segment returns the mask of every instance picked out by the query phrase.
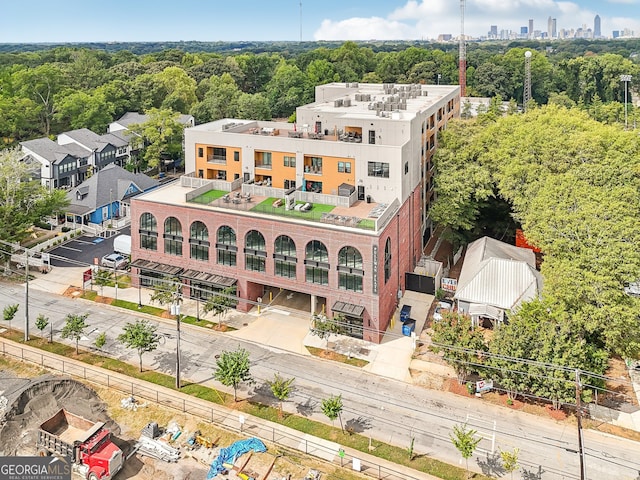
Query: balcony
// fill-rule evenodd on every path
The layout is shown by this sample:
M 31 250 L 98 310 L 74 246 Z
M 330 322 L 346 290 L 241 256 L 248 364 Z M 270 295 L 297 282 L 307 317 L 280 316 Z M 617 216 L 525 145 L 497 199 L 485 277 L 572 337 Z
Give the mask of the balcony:
M 208 155 L 207 157 L 207 161 L 208 163 L 221 164 L 226 165 L 226 156 L 224 155 Z
M 272 164 L 270 163 L 256 163 L 255 166 L 256 169 L 262 169 L 271 170 L 272 168 Z

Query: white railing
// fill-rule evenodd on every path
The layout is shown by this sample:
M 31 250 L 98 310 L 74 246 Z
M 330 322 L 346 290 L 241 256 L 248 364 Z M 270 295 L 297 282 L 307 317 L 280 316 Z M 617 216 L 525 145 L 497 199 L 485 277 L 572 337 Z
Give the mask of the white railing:
M 249 194 L 253 196 L 259 196 L 280 198 L 284 198 L 285 189 L 272 187 L 269 186 L 257 185 L 253 183 L 242 183 L 242 194 Z
M 209 184 L 210 180 L 202 178 L 197 177 L 193 174 L 195 173 L 191 173 L 186 175 L 182 175 L 180 178 L 181 186 L 189 188 L 197 188 Z
M 310 192 L 304 192 L 296 189 L 295 196 L 296 201 L 315 203 L 330 205 L 341 207 L 347 207 L 351 206 L 352 197 L 357 199 L 357 195 L 348 197 Z

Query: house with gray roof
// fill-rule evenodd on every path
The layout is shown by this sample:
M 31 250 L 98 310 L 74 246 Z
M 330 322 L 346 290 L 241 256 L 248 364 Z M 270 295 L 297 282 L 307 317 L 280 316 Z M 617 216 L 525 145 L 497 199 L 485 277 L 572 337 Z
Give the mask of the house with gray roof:
M 93 224 L 102 225 L 106 222 L 128 220 L 130 213 L 130 200 L 137 195 L 157 187 L 159 182 L 141 173 L 135 174 L 124 169 L 114 164 L 110 164 L 97 172 L 79 185 L 71 189 L 67 194 L 70 204 L 67 208 L 67 220 L 77 224 L 88 225 Z
M 488 237 L 484 237 L 473 242 L 468 246 L 454 298 L 457 302 L 459 312 L 470 314 L 473 325 L 482 325 L 486 320 L 494 324 L 503 322 L 510 311 L 516 310 L 522 303 L 539 297 L 542 290 L 542 277 L 536 269 L 535 254 L 532 250 L 518 247 Z
M 87 128 L 60 133 L 56 142 L 47 137 L 21 142 L 22 151 L 25 155 L 24 160 L 40 166 L 34 170 L 34 178 L 38 178 L 44 186 L 50 190 L 58 188 L 72 188 L 83 182 L 89 176 L 89 171 L 96 172 L 111 164 L 123 166 L 127 163 L 131 153 L 128 136 L 125 132 L 108 133 L 100 136 Z
M 61 145 L 46 137 L 22 142 L 20 144 L 25 155 L 23 160 L 39 167 L 34 169 L 34 178 L 39 179 L 42 185 L 50 190 L 60 188 L 71 188 L 84 180 L 90 164 L 91 153 L 76 144 Z
M 62 133 L 58 137 L 58 143 L 62 145 L 75 144 L 92 153 L 91 163 L 96 171 L 102 169 L 107 165 L 113 163 L 120 166 L 125 166 L 130 154 L 129 146 L 129 142 L 124 139 L 122 135 L 115 135 L 108 133 L 103 135 L 99 135 L 88 129 L 84 128 Z

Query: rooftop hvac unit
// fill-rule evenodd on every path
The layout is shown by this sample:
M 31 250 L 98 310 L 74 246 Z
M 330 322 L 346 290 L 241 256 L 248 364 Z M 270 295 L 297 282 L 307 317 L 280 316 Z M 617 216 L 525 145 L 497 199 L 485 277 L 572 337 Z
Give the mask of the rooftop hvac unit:
M 339 107 L 343 106 L 343 101 L 342 99 L 338 99 L 334 101 L 334 107 Z
M 425 89 L 422 93 L 423 96 L 428 96 L 428 91 L 426 90 Z
M 346 98 L 345 100 L 344 98 L 343 105 L 345 107 L 350 107 L 351 105 L 351 100 L 350 98 Z
M 370 101 L 371 99 L 371 95 L 369 94 L 362 94 L 362 97 L 363 101 Z
M 356 93 L 355 96 L 355 101 L 363 101 L 362 95 L 358 93 Z

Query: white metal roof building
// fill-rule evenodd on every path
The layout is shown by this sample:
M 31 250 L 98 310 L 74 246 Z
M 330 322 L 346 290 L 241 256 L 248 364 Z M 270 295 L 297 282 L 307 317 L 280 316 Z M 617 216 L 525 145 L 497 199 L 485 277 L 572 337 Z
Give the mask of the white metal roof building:
M 483 237 L 469 245 L 461 272 L 455 297 L 458 304 L 458 310 L 471 316 L 473 324 L 477 325 L 482 318 L 487 318 L 493 321 L 502 322 L 506 313 L 519 307 L 521 303 L 538 297 L 542 289 L 542 277 L 535 267 L 535 255 L 532 250 L 521 248 L 487 237 Z

